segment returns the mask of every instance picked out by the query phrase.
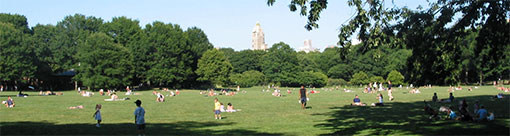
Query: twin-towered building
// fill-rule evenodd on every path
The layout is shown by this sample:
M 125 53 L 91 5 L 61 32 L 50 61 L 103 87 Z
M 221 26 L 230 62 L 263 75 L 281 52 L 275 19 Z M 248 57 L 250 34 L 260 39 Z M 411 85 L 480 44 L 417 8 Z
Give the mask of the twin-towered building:
M 266 43 L 265 42 L 265 38 L 264 33 L 261 27 L 259 22 L 257 22 L 252 32 L 252 49 L 255 50 L 267 50 L 268 48 Z M 311 40 L 305 40 L 304 42 L 304 46 L 299 48 L 299 51 L 303 51 L 307 53 L 313 51 L 318 51 L 318 49 L 312 47 L 312 45 Z

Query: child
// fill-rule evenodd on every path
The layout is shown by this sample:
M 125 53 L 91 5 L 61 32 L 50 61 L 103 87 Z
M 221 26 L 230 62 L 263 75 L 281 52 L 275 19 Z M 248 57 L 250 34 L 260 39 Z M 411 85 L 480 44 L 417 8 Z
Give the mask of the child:
M 221 104 L 220 108 L 220 112 L 225 112 L 226 111 L 223 103 L 219 103 Z
M 98 121 L 97 122 L 96 127 L 100 127 L 101 119 L 102 121 L 101 116 L 100 110 L 101 108 L 101 104 L 96 104 L 96 111 L 93 116 L 96 118 L 94 119 Z
M 221 119 L 221 114 L 220 116 L 221 111 L 220 113 L 221 104 L 216 97 L 214 100 L 215 103 L 214 106 L 215 104 L 214 109 L 215 119 Z
M 226 112 L 236 112 L 236 111 L 231 103 L 226 104 L 228 105 L 227 108 Z

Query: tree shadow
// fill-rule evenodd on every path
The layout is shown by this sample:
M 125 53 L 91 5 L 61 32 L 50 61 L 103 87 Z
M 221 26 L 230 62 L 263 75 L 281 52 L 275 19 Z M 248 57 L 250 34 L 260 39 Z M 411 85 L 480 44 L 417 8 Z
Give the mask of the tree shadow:
M 327 116 L 330 118 L 314 126 L 316 127 L 334 131 L 324 135 L 354 135 L 358 134 L 369 135 L 414 135 L 418 134 L 429 135 L 509 135 L 510 125 L 509 121 L 510 117 L 510 108 L 509 96 L 505 96 L 505 99 L 491 99 L 489 95 L 482 96 L 458 97 L 456 100 L 466 99 L 469 105 L 470 112 L 472 112 L 474 101 L 478 100 L 481 104 L 486 106 L 488 111 L 495 112 L 496 120 L 489 122 L 466 122 L 442 119 L 437 121 L 429 120 L 424 110 L 424 101 L 403 103 L 399 102 L 385 103 L 384 107 L 360 106 L 352 106 L 348 105 L 340 107 L 332 107 L 333 111 L 320 114 L 314 114 L 314 116 Z M 441 106 L 454 106 L 458 114 L 458 101 L 451 103 L 430 103 L 436 109 Z M 446 113 L 440 116 L 445 117 Z
M 104 124 L 99 128 L 95 128 L 95 124 L 57 124 L 43 121 L 41 122 L 3 122 L 0 128 L 0 135 L 137 135 L 136 125 L 133 123 Z M 278 133 L 267 133 L 244 129 L 237 129 L 235 128 L 223 130 L 214 129 L 208 127 L 226 126 L 235 124 L 233 123 L 223 123 L 214 121 L 206 122 L 182 121 L 183 122 L 167 123 L 153 123 L 147 124 L 145 130 L 147 135 L 283 135 Z

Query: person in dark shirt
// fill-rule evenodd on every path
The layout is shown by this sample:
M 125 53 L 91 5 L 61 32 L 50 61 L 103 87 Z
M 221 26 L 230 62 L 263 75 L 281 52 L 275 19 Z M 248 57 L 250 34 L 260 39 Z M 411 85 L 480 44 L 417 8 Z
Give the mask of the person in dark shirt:
M 452 94 L 451 92 L 449 98 L 450 102 L 453 102 L 454 100 L 453 92 Z
M 438 100 L 437 93 L 434 93 L 434 96 L 432 98 L 432 102 L 437 102 Z
M 354 97 L 353 102 L 351 105 L 360 106 L 365 106 L 366 104 L 361 103 L 361 100 L 360 100 L 358 95 L 355 95 L 355 99 Z
M 306 98 L 306 90 L 303 85 L 302 87 L 301 85 L 300 94 L 300 101 L 303 109 L 305 109 L 307 99 Z

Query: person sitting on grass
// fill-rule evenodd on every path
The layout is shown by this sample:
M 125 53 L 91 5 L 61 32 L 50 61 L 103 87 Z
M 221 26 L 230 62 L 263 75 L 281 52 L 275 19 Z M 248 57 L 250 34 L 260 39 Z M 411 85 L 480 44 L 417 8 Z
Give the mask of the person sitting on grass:
M 158 102 L 164 102 L 164 95 L 159 92 L 157 92 L 156 97 L 157 97 L 156 100 Z
M 242 111 L 240 109 L 236 109 L 238 110 L 234 109 L 234 108 L 232 104 L 230 103 L 227 104 L 227 108 L 226 112 L 233 112 Z
M 493 97 L 493 98 L 500 99 L 504 98 L 503 93 L 497 93 L 499 94 Z
M 478 111 L 477 110 L 476 118 L 477 116 L 476 120 L 479 121 L 487 120 L 487 115 L 488 113 L 484 106 L 482 105 Z
M 13 99 L 9 96 L 5 103 L 5 104 L 7 108 L 11 108 L 15 107 L 15 103 Z
M 358 95 L 355 95 L 355 99 L 354 97 L 353 102 L 351 105 L 358 106 L 365 106 L 366 104 L 361 103 L 361 100 L 360 100 Z
M 459 110 L 461 116 L 460 117 L 461 120 L 464 121 L 469 121 L 473 120 L 472 116 L 469 113 L 468 109 L 468 105 L 465 99 L 464 98 L 461 102 Z
M 454 100 L 454 98 L 453 93 L 450 93 L 449 99 L 440 99 L 442 100 L 439 102 L 443 103 L 447 103 L 455 101 Z
M 424 100 L 425 105 L 424 109 L 427 114 L 429 115 L 429 119 L 437 119 L 439 118 L 438 113 L 438 112 L 433 109 L 430 104 L 429 104 Z
M 275 91 L 271 94 L 274 96 L 279 97 L 282 95 L 277 91 L 279 90 L 274 90 Z
M 225 107 L 223 103 L 220 103 L 220 112 L 226 112 Z
M 451 107 L 447 109 L 448 111 L 448 116 L 449 114 L 448 118 L 452 120 L 458 120 L 458 118 L 456 114 L 452 109 L 454 108 Z
M 379 100 L 379 102 L 377 103 L 373 103 L 370 105 L 375 106 L 384 106 L 383 101 L 383 95 L 380 93 L 379 93 L 377 98 L 375 98 Z
M 438 100 L 437 93 L 434 93 L 433 97 L 432 98 L 432 102 L 437 102 Z

